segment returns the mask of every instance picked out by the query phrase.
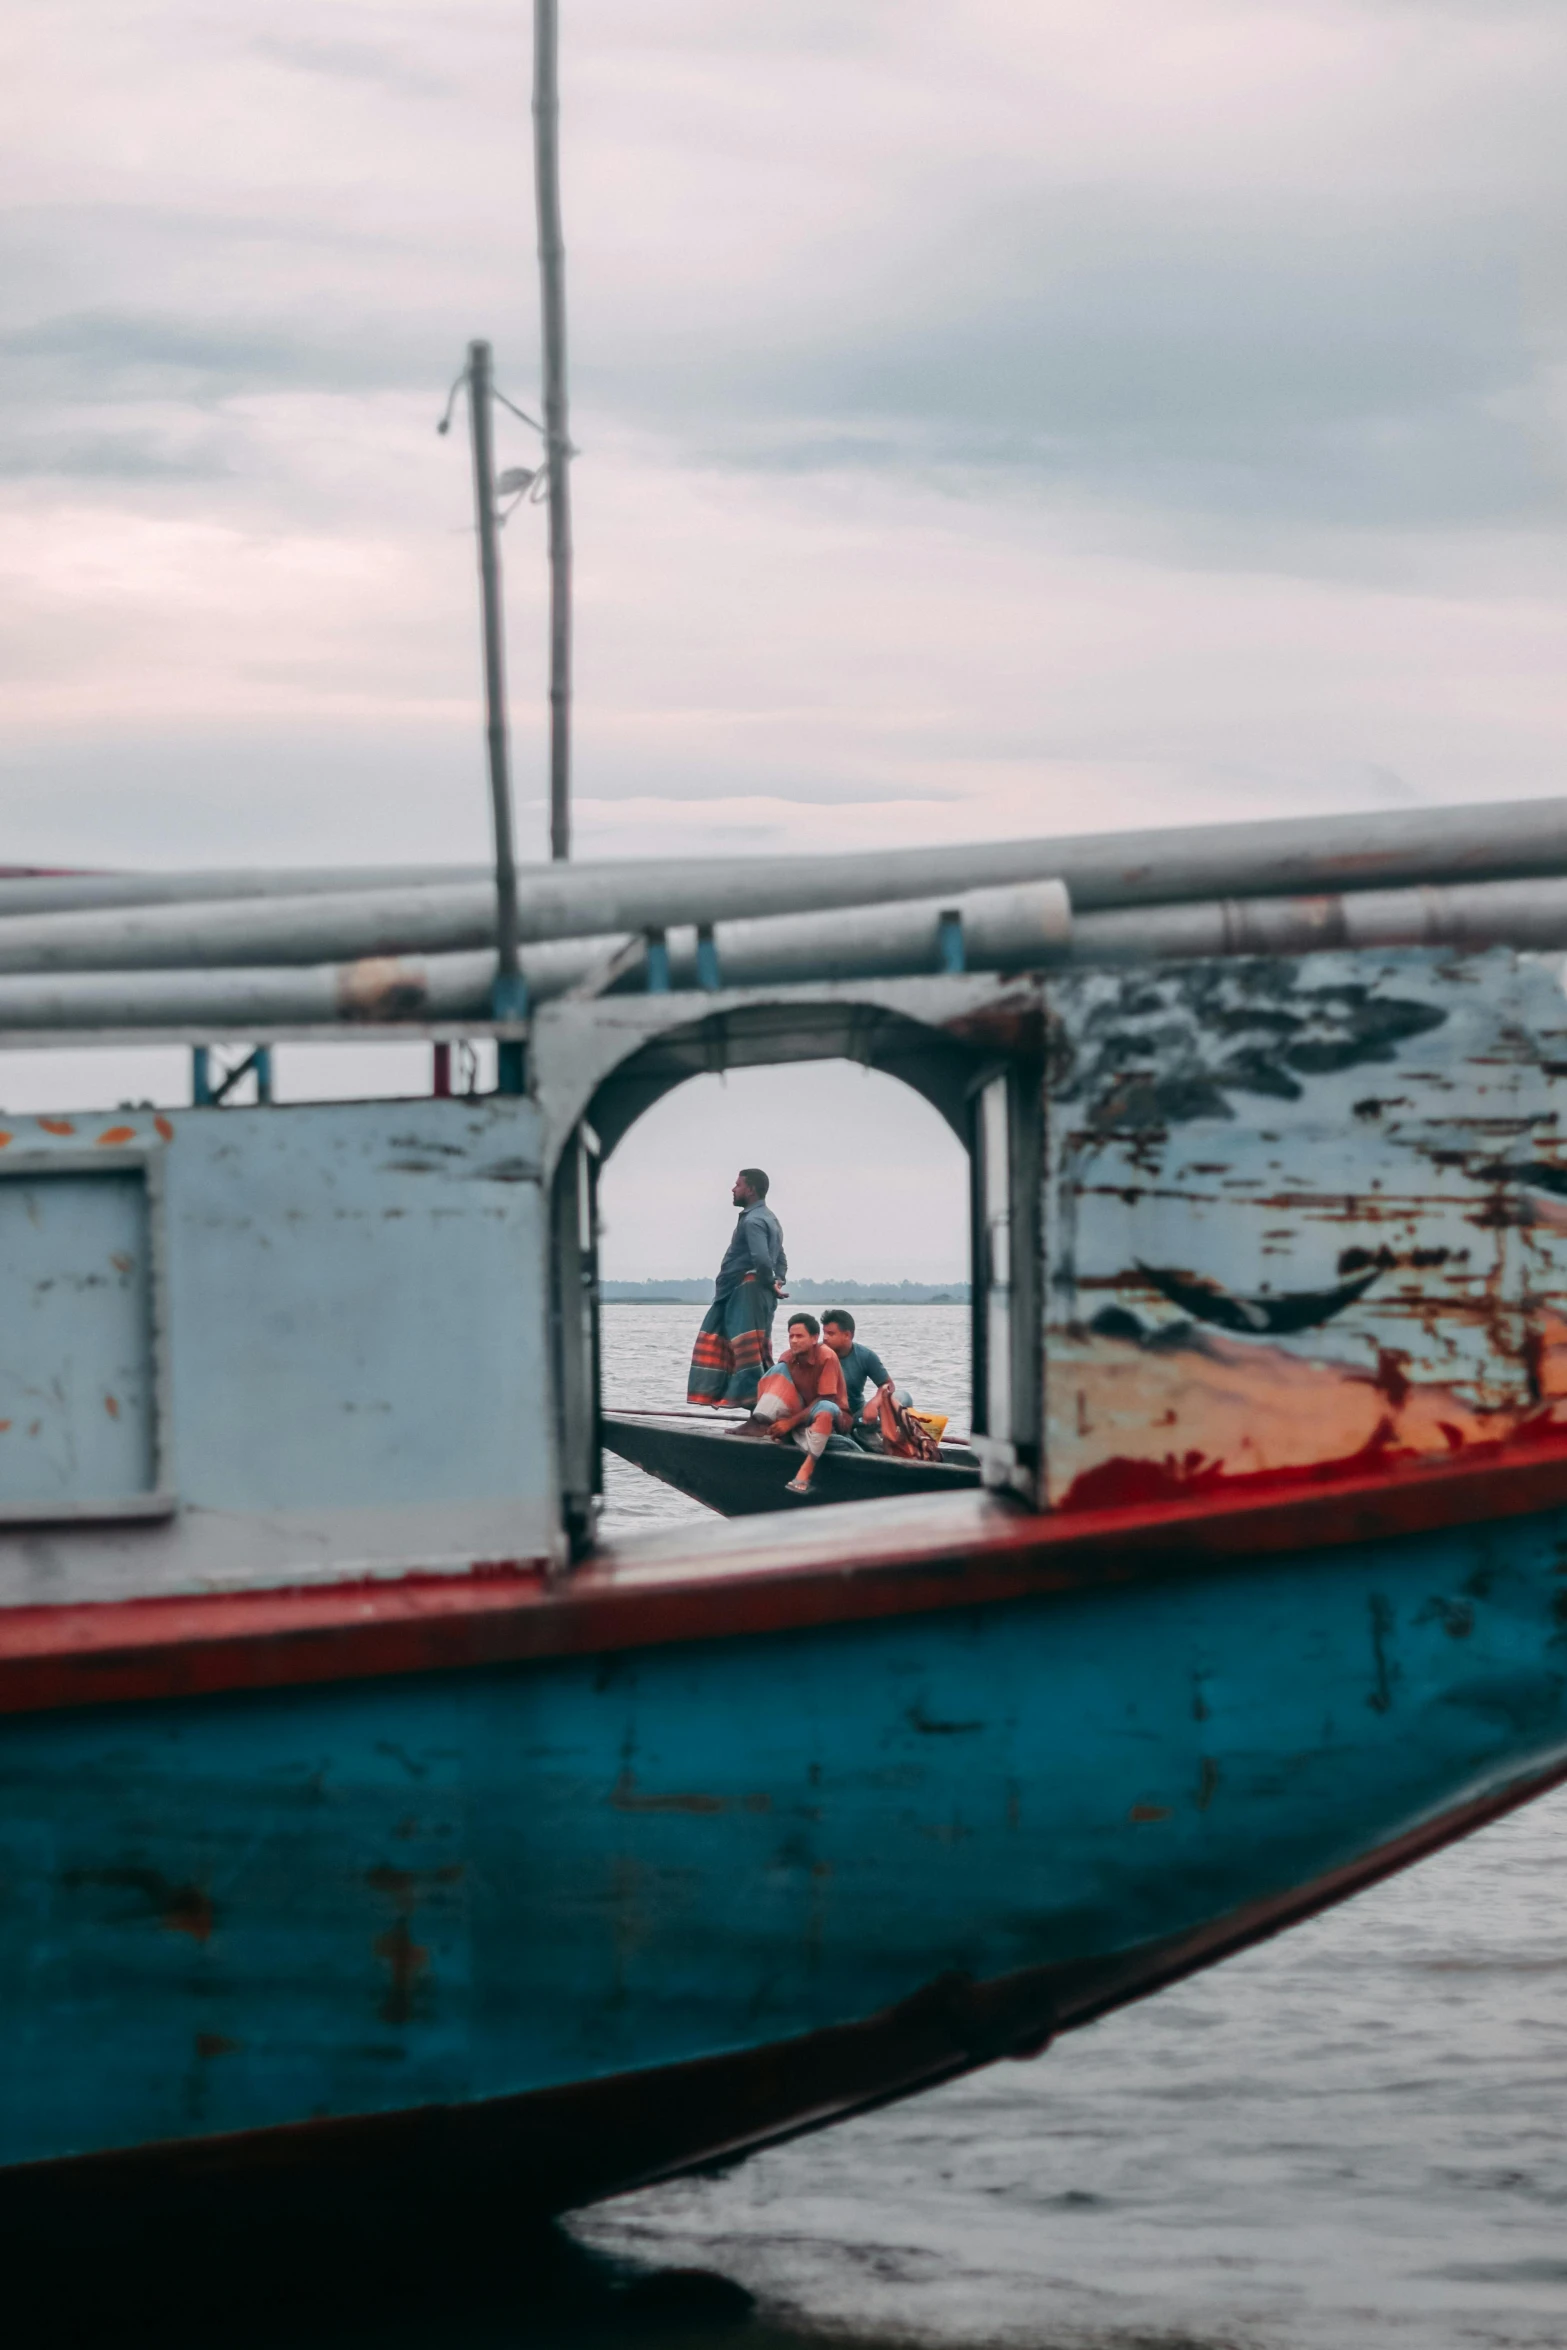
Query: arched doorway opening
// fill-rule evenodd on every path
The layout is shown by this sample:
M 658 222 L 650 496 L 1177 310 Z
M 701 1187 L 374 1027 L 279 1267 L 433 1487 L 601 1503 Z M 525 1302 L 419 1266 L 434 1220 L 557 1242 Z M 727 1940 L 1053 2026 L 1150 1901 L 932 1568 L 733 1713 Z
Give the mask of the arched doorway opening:
M 713 1275 L 735 1223 L 730 1188 L 738 1166 L 761 1165 L 771 1176 L 770 1204 L 782 1222 L 790 1265 L 789 1300 L 820 1317 L 831 1306 L 853 1313 L 858 1332 L 919 1406 L 949 1417 L 949 1434 L 968 1431 L 970 1411 L 968 1154 L 946 1121 L 910 1087 L 863 1064 L 837 1060 L 712 1073 L 688 1079 L 638 1119 L 602 1165 L 598 1189 L 601 1396 L 608 1411 L 676 1409 L 684 1402 L 693 1335 L 712 1295 Z M 706 1518 L 703 1504 L 618 1457 L 612 1444 L 604 1451 L 604 1534 Z M 774 1344 L 782 1350 L 786 1305 L 775 1324 Z
M 1032 1491 L 1043 1420 L 1038 1344 L 1045 1025 L 1038 981 L 957 975 L 947 978 L 715 993 L 702 1000 L 653 994 L 545 1005 L 534 1025 L 534 1085 L 545 1120 L 551 1208 L 551 1308 L 561 1509 L 567 1537 L 578 1554 L 593 1544 L 603 1482 L 599 1439 L 602 1386 L 599 1221 L 600 1170 L 640 1117 L 691 1078 L 732 1069 L 849 1061 L 899 1080 L 937 1111 L 968 1157 L 972 1424 L 988 1482 Z

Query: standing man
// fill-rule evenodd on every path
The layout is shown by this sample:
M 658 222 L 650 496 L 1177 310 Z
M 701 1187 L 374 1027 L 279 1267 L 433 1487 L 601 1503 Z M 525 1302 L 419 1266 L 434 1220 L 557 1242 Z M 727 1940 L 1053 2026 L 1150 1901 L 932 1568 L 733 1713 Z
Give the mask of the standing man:
M 788 1266 L 780 1223 L 766 1203 L 770 1178 L 758 1167 L 740 1169 L 732 1190 L 732 1202 L 739 1211 L 736 1227 L 719 1269 L 713 1302 L 696 1337 L 688 1383 L 688 1403 L 714 1407 L 755 1405 L 761 1373 L 774 1361 L 770 1333 L 777 1301 L 783 1294 Z

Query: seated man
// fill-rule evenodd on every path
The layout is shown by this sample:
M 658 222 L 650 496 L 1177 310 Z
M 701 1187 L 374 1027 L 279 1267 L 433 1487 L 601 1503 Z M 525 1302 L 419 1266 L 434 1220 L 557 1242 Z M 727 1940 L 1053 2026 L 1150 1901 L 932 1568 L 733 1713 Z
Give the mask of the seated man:
M 892 1387 L 891 1375 L 877 1353 L 855 1337 L 856 1323 L 848 1309 L 830 1308 L 823 1317 L 823 1341 L 837 1355 L 846 1385 L 846 1416 L 841 1424 L 846 1430 L 854 1419 L 862 1417 L 873 1424 L 877 1416 L 877 1395 L 883 1387 Z M 894 1400 L 907 1407 L 911 1399 L 906 1389 L 894 1389 Z M 867 1385 L 872 1391 L 866 1402 Z
M 784 1358 L 762 1377 L 753 1419 L 768 1426 L 768 1433 L 777 1441 L 793 1435 L 808 1456 L 797 1475 L 784 1490 L 803 1495 L 809 1491 L 815 1467 L 841 1418 L 847 1423 L 847 1395 L 837 1354 L 820 1340 L 820 1325 L 812 1314 L 797 1311 L 788 1323 L 788 1350 Z

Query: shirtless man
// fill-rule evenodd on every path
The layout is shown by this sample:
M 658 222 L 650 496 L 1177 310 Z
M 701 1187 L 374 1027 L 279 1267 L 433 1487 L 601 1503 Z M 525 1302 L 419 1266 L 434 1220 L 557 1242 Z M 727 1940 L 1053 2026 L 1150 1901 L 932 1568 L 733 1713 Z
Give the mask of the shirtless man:
M 847 1425 L 847 1393 L 837 1353 L 821 1341 L 820 1325 L 814 1316 L 802 1311 L 791 1316 L 788 1326 L 788 1350 L 783 1359 L 763 1376 L 753 1416 L 777 1442 L 793 1437 L 806 1453 L 806 1460 L 784 1490 L 800 1495 L 808 1494 L 816 1465 L 841 1417 Z

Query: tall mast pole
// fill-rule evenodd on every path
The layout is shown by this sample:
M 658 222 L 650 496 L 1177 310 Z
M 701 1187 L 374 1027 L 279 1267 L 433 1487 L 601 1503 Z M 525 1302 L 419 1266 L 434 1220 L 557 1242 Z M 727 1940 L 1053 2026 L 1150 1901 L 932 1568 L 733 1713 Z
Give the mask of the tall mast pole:
M 548 494 L 550 593 L 550 842 L 552 859 L 570 857 L 570 748 L 572 688 L 572 561 L 563 240 L 559 177 L 558 0 L 535 0 L 533 109 L 536 200 L 541 291 L 545 447 Z
M 493 441 L 493 382 L 491 345 L 477 339 L 469 344 L 467 374 L 481 591 L 487 742 L 495 856 L 498 971 L 494 1007 L 497 1017 L 516 1016 L 522 1008 L 518 930 L 518 891 L 513 830 Z

